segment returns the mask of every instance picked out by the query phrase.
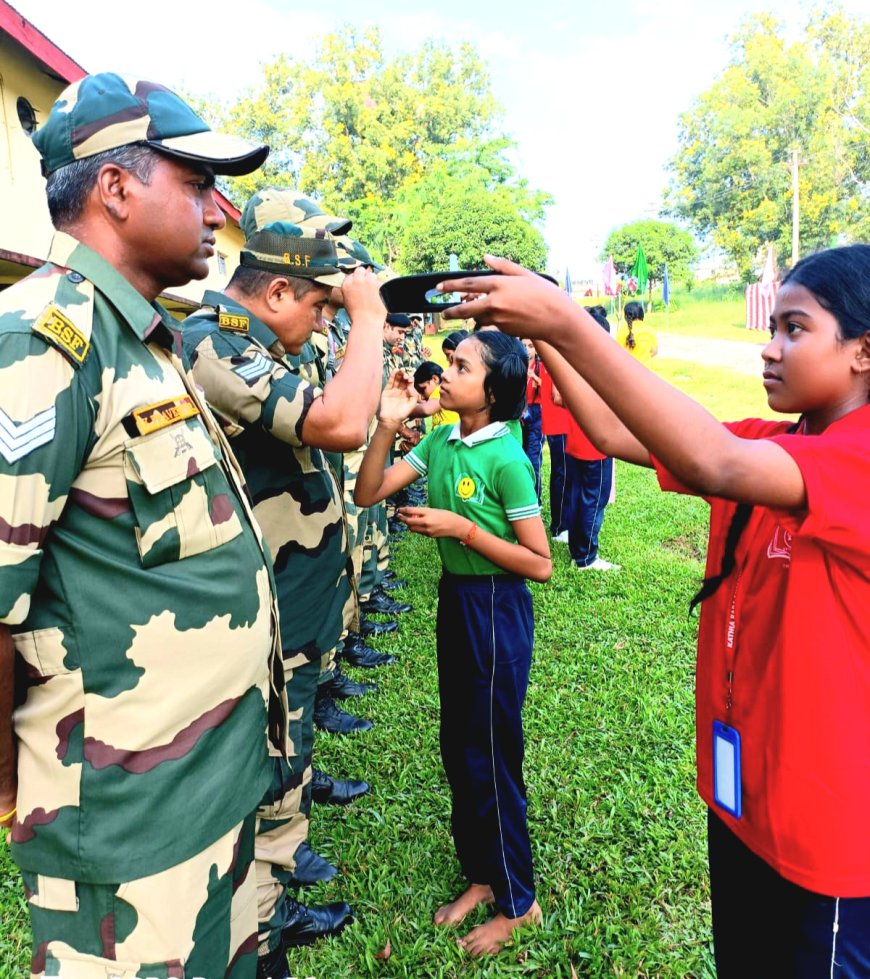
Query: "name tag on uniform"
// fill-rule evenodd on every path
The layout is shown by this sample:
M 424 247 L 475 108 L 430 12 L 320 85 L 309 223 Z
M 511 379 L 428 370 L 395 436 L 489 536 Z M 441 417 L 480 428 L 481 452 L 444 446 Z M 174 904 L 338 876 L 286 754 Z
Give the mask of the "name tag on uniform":
M 714 800 L 718 806 L 739 820 L 742 814 L 741 781 L 741 745 L 739 731 L 718 721 L 713 721 L 713 764 Z
M 193 417 L 199 414 L 199 410 L 193 401 L 188 395 L 177 398 L 171 399 L 134 410 L 130 416 L 137 433 L 143 436 L 161 429 L 182 420 Z

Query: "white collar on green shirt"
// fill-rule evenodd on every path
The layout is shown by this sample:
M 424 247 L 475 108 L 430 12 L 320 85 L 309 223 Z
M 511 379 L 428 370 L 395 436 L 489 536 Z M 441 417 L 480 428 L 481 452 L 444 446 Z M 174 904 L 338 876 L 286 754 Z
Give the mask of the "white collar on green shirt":
M 509 430 L 503 421 L 496 421 L 489 424 L 462 439 L 460 432 L 460 422 L 455 423 L 447 438 L 448 441 L 461 440 L 467 447 L 472 447 L 476 444 L 483 442 L 509 434 Z

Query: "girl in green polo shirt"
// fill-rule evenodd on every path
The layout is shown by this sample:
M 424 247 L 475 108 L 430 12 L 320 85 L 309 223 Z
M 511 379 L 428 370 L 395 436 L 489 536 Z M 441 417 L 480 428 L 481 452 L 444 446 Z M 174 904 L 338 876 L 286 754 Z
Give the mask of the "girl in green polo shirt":
M 531 464 L 504 422 L 519 418 L 525 406 L 527 355 L 519 341 L 497 332 L 483 332 L 461 341 L 441 381 L 441 403 L 459 414 L 459 423 L 439 426 L 400 461 L 384 470 L 396 431 L 418 402 L 411 375 L 394 371 L 382 395 L 378 425 L 360 469 L 354 497 L 358 505 L 369 506 L 427 475 L 430 506 L 400 508 L 398 516 L 411 530 L 436 538 L 443 567 L 436 627 L 441 713 L 440 734 L 442 758 L 452 794 L 452 835 L 468 888 L 434 914 L 436 925 L 457 925 L 479 904 L 495 904 L 496 913 L 485 924 L 471 930 L 460 942 L 473 956 L 497 952 L 518 926 L 540 920 L 526 819 L 526 794 L 522 771 L 524 745 L 521 712 L 528 684 L 534 626 L 531 597 L 524 579 L 547 581 L 552 571 L 548 541 L 540 513 Z

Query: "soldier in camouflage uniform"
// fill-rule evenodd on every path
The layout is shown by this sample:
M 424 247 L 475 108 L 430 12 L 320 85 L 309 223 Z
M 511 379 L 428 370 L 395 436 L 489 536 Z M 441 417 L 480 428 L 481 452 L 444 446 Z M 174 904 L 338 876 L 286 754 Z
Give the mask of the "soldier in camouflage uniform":
M 381 370 L 380 327 L 384 313 L 374 275 L 362 269 L 346 279 L 338 267 L 334 242 L 327 232 L 305 229 L 284 220 L 281 192 L 270 189 L 272 206 L 263 208 L 258 194 L 245 209 L 240 223 L 247 237 L 240 264 L 224 293 L 206 292 L 202 309 L 183 324 L 184 341 L 195 377 L 229 433 L 254 498 L 254 510 L 272 550 L 281 612 L 281 636 L 290 712 L 290 762 L 276 756 L 273 783 L 261 809 L 256 842 L 259 915 L 260 975 L 286 976 L 286 948 L 339 932 L 351 915 L 346 903 L 307 909 L 288 896 L 287 889 L 307 834 L 312 756 L 312 707 L 323 655 L 336 645 L 355 599 L 348 570 L 349 561 L 340 490 L 322 450 L 338 451 L 359 444 L 378 403 Z M 288 371 L 286 356 L 297 356 L 319 321 L 331 287 L 340 286 L 356 322 L 341 374 L 321 388 Z M 353 794 L 368 790 L 365 783 L 348 783 Z
M 286 738 L 275 599 L 269 561 L 231 452 L 184 366 L 174 321 L 154 300 L 161 290 L 206 276 L 216 230 L 226 221 L 213 196 L 214 173 L 248 173 L 263 162 L 268 149 L 211 132 L 179 97 L 154 83 L 106 74 L 86 77 L 63 91 L 33 141 L 42 157 L 50 214 L 57 230 L 46 265 L 0 295 L 0 825 L 11 826 L 12 855 L 22 870 L 33 932 L 32 977 L 228 976 L 243 979 L 255 975 L 256 899 L 252 869 L 254 811 L 270 781 L 266 734 L 279 751 Z M 12 715 L 11 679 L 17 668 L 22 682 Z
M 339 266 L 346 273 L 360 266 L 371 267 L 366 251 L 345 236 L 352 226 L 351 220 L 326 214 L 318 204 L 294 189 L 269 187 L 257 192 L 246 205 L 246 218 L 249 223 L 268 222 L 275 214 L 306 229 L 334 234 Z M 337 654 L 348 631 L 358 629 L 359 613 L 357 603 L 347 605 L 341 641 L 323 654 L 313 708 L 314 724 L 322 730 L 343 734 L 371 729 L 372 723 L 340 708 L 334 699 L 359 696 L 376 689 L 375 685 L 358 683 L 343 674 L 337 662 Z M 337 365 L 334 353 L 330 361 L 331 348 L 327 324 L 323 320 L 296 354 L 285 354 L 284 361 L 292 372 L 314 386 L 321 387 L 336 373 Z M 349 801 L 344 781 L 334 779 L 319 769 L 311 768 L 311 794 L 314 801 L 343 804 Z M 318 872 L 312 862 L 308 871 L 298 865 L 294 877 L 305 884 L 324 878 L 335 869 L 323 861 Z M 340 453 L 324 452 L 325 457 L 342 483 L 343 457 Z M 328 303 L 334 299 L 337 308 L 343 301 L 340 288 L 332 288 Z M 344 356 L 349 332 L 345 332 L 340 357 Z M 351 530 L 349 518 L 346 523 L 350 549 Z M 364 254 L 368 262 L 360 260 L 360 252 Z M 350 580 L 345 584 L 355 587 L 355 583 Z M 345 510 L 349 504 L 345 495 Z

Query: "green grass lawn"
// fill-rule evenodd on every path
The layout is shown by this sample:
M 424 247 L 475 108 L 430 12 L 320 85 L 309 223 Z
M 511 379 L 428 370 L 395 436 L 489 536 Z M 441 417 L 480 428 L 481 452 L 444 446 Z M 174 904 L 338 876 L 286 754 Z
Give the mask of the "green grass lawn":
M 619 467 L 617 501 L 608 511 L 602 538 L 603 555 L 625 566 L 618 575 L 580 574 L 570 568 L 565 546 L 555 545 L 555 572 L 549 584 L 533 587 L 537 620 L 536 651 L 526 715 L 529 814 L 545 927 L 525 932 L 497 961 L 471 962 L 455 944 L 453 933 L 431 927 L 434 909 L 462 886 L 448 830 L 448 793 L 438 757 L 434 622 L 438 562 L 433 541 L 408 536 L 396 547 L 395 568 L 411 582 L 406 597 L 416 605 L 397 635 L 379 645 L 400 655 L 398 665 L 377 671 L 381 692 L 354 703 L 376 722 L 373 732 L 347 738 L 317 735 L 318 765 L 335 774 L 370 779 L 374 793 L 348 809 L 315 808 L 314 846 L 342 868 L 338 879 L 304 894 L 309 903 L 348 899 L 359 919 L 342 937 L 293 954 L 292 974 L 318 977 L 573 976 L 712 976 L 703 835 L 703 809 L 694 792 L 692 693 L 695 622 L 686 618 L 687 603 L 700 578 L 705 506 L 697 501 L 658 494 L 651 473 Z M 0 860 L 0 978 L 26 975 L 28 928 L 18 878 L 4 851 Z M 374 957 L 389 943 L 393 954 L 385 961 Z
M 381 690 L 352 705 L 375 722 L 374 731 L 347 738 L 317 735 L 316 764 L 336 775 L 369 779 L 373 793 L 347 809 L 315 808 L 311 843 L 342 869 L 338 879 L 303 893 L 309 904 L 345 899 L 354 906 L 358 920 L 339 938 L 292 954 L 291 974 L 319 979 L 531 976 L 570 979 L 574 976 L 675 977 L 713 976 L 704 837 L 704 809 L 694 790 L 693 683 L 696 620 L 687 618 L 688 603 L 701 578 L 706 534 L 706 506 L 697 500 L 659 493 L 652 472 L 617 466 L 617 500 L 608 510 L 602 533 L 602 556 L 624 566 L 618 574 L 574 572 L 564 545 L 554 545 L 554 575 L 546 585 L 533 585 L 537 625 L 535 659 L 525 717 L 530 824 L 545 926 L 527 930 L 497 959 L 470 962 L 455 943 L 455 933 L 431 926 L 433 910 L 463 886 L 450 841 L 448 792 L 438 756 L 438 707 L 434 649 L 435 594 L 439 568 L 434 542 L 408 535 L 395 546 L 394 568 L 411 583 L 402 596 L 415 604 L 398 633 L 377 645 L 400 656 L 398 665 L 376 671 L 355 671 L 356 678 L 378 679 Z M 677 361 L 656 361 L 656 369 L 724 419 L 768 413 L 757 379 Z M 27 973 L 29 937 L 26 911 L 16 871 L 0 843 L 0 979 L 15 979 Z M 440 353 L 440 337 L 426 340 Z

